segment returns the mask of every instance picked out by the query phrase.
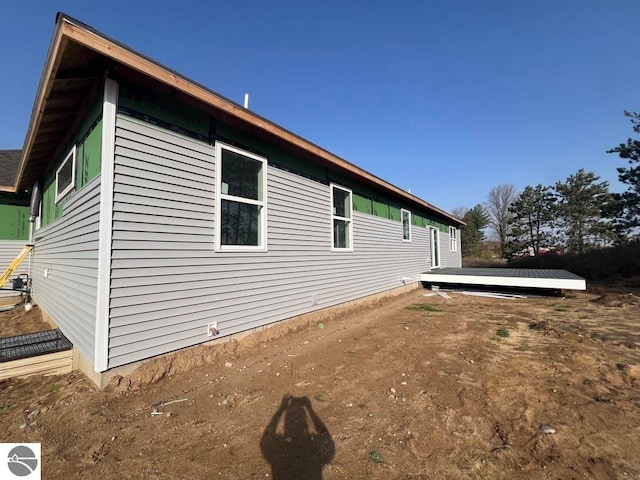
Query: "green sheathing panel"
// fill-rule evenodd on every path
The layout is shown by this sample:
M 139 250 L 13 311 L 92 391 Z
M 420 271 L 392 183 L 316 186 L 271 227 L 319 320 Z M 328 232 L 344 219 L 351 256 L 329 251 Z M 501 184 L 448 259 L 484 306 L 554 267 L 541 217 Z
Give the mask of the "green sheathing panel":
M 435 218 L 426 211 L 422 209 L 416 209 L 407 204 L 400 203 L 394 200 L 386 199 L 378 195 L 373 199 L 370 191 L 343 178 L 334 181 L 353 189 L 353 205 L 355 211 L 401 222 L 401 209 L 403 208 L 411 212 L 412 225 L 420 227 L 434 226 L 444 232 L 448 233 L 449 224 Z M 367 193 L 361 193 L 363 189 Z
M 99 175 L 101 170 L 102 131 L 102 117 L 98 121 L 88 133 L 84 140 L 78 144 L 77 151 L 77 175 L 76 188 L 80 189 L 90 181 Z
M 375 200 L 372 201 L 373 207 L 373 215 L 384 218 L 391 218 L 390 210 L 390 206 L 386 203 Z
M 448 233 L 448 225 L 431 217 L 428 212 L 418 211 L 408 205 L 389 198 L 385 198 L 372 188 L 356 183 L 352 178 L 330 170 L 311 161 L 306 160 L 278 146 L 255 137 L 250 134 L 219 121 L 214 125 L 207 114 L 195 108 L 182 104 L 172 97 L 138 86 L 125 83 L 120 83 L 119 111 L 148 122 L 198 139 L 213 142 L 214 135 L 217 140 L 254 152 L 267 158 L 270 164 L 283 169 L 325 184 L 333 182 L 352 189 L 353 193 L 353 209 L 358 212 L 400 222 L 401 218 L 400 209 L 405 208 L 411 211 L 414 225 L 423 227 L 432 225 Z M 93 147 L 99 151 L 99 140 L 94 144 L 89 136 L 85 149 Z M 60 214 L 53 210 L 51 214 L 55 217 Z
M 352 196 L 354 210 L 361 213 L 365 213 L 373 216 L 373 200 L 360 195 L 354 192 Z
M 411 211 L 413 224 L 420 227 L 433 226 L 448 234 L 448 224 L 435 219 L 427 211 L 417 210 L 407 204 L 382 196 L 374 189 L 357 183 L 351 178 L 329 170 L 315 163 L 302 160 L 294 154 L 269 143 L 260 140 L 225 124 L 218 122 L 215 134 L 219 140 L 267 157 L 270 164 L 328 185 L 332 182 L 352 189 L 353 194 L 352 199 L 354 211 L 396 221 L 401 223 L 401 207 Z
M 29 240 L 29 224 L 28 220 L 29 216 L 29 206 L 0 204 L 0 240 Z
M 210 135 L 210 117 L 205 113 L 195 108 L 183 104 L 171 97 L 157 92 L 144 87 L 124 82 L 120 82 L 119 89 L 118 110 L 126 114 L 153 124 L 202 140 L 207 140 Z
M 72 193 L 56 204 L 55 199 L 55 175 L 58 168 L 75 144 L 76 147 L 75 191 L 78 191 L 100 174 L 101 168 L 102 130 L 102 102 L 97 99 L 81 124 L 74 138 L 66 145 L 62 153 L 46 176 L 43 187 L 43 192 L 41 222 L 42 226 L 47 225 L 62 215 L 65 203 Z
M 274 165 L 280 168 L 323 183 L 328 183 L 327 178 L 327 169 L 313 162 L 305 160 L 286 150 L 275 145 L 256 138 L 244 132 L 238 130 L 219 121 L 216 125 L 216 138 L 221 141 L 247 150 L 266 157 L 271 165 Z
M 389 206 L 389 218 L 395 221 L 401 222 L 401 209 L 394 206 Z

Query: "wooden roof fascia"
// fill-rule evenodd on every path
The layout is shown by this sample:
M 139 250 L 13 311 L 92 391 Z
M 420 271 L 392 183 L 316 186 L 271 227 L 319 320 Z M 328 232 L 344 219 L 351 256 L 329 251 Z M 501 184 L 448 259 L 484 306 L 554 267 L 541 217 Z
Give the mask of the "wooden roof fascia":
M 80 25 L 72 23 L 70 19 L 65 18 L 65 33 L 71 39 L 78 43 L 98 52 L 107 57 L 153 78 L 184 93 L 248 123 L 280 138 L 291 144 L 311 153 L 329 163 L 394 193 L 439 215 L 454 221 L 459 224 L 463 224 L 461 220 L 417 197 L 395 186 L 300 137 L 262 118 L 248 110 L 228 100 L 144 57 Z
M 339 168 L 356 177 L 380 187 L 429 210 L 460 225 L 465 224 L 461 220 L 421 199 L 393 185 L 269 121 L 233 102 L 218 95 L 201 85 L 197 84 L 116 42 L 106 38 L 98 32 L 62 14 L 58 14 L 55 31 L 50 44 L 44 69 L 40 79 L 16 177 L 14 188 L 7 191 L 15 192 L 21 183 L 26 165 L 46 106 L 46 100 L 50 93 L 65 49 L 69 41 L 73 41 L 104 56 L 129 67 L 149 77 L 251 125 L 313 155 L 323 162 Z M 61 149 L 59 144 L 57 151 Z
M 16 192 L 21 182 L 26 164 L 27 159 L 29 158 L 33 142 L 44 112 L 45 100 L 53 85 L 53 78 L 62 58 L 59 52 L 63 50 L 66 43 L 64 36 L 64 29 L 63 22 L 58 21 L 49 48 L 47 55 L 47 59 L 40 79 L 29 123 L 29 126 L 23 147 L 20 161 L 13 189 L 13 192 Z

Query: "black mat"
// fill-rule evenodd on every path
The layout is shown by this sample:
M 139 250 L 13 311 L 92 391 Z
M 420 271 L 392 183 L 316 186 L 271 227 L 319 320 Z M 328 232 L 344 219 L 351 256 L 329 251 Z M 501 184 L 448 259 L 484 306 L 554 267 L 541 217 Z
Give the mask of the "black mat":
M 0 338 L 0 362 L 4 362 L 41 355 L 69 350 L 73 347 L 72 343 L 57 329 L 9 337 Z

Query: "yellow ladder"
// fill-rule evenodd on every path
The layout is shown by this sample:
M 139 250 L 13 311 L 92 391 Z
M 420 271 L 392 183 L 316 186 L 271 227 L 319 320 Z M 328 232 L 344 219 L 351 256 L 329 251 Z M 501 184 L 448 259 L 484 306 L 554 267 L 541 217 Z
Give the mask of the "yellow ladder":
M 28 254 L 34 249 L 33 245 L 25 245 L 25 246 L 18 256 L 14 259 L 5 271 L 0 278 L 0 288 L 2 288 L 5 284 L 9 278 Z

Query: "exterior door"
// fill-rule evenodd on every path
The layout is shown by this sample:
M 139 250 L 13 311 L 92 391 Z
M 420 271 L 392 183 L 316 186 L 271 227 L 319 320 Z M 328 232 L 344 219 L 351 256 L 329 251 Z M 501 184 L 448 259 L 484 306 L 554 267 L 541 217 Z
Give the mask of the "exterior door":
M 430 245 L 431 265 L 431 269 L 440 268 L 440 250 L 439 233 L 439 229 L 430 227 Z

